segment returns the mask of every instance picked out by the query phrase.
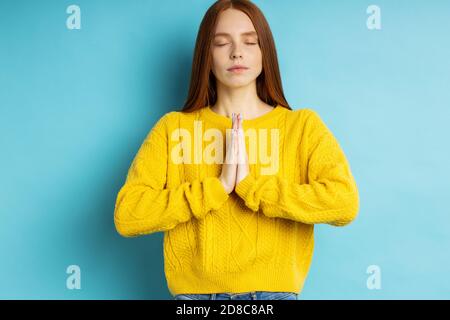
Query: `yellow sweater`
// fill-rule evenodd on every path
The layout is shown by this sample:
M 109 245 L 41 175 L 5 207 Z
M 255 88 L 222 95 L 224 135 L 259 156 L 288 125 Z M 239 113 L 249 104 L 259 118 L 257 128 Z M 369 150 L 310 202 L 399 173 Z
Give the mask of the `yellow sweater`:
M 237 185 L 232 193 L 227 194 L 219 179 L 226 152 L 226 135 L 231 127 L 231 119 L 217 113 L 207 107 L 191 113 L 171 111 L 160 118 L 145 138 L 131 165 L 125 182 L 117 196 L 114 215 L 115 226 L 120 236 L 129 237 L 164 231 L 164 267 L 167 283 L 171 294 L 265 291 L 301 292 L 312 260 L 314 242 L 313 225 L 321 223 L 342 227 L 355 219 L 359 210 L 359 197 L 357 187 L 348 162 L 336 138 L 313 109 L 290 110 L 278 105 L 273 110 L 257 118 L 243 121 L 243 130 L 246 134 L 247 155 L 254 154 L 254 145 L 265 154 L 250 159 L 250 174 Z M 210 162 L 211 155 L 221 161 Z

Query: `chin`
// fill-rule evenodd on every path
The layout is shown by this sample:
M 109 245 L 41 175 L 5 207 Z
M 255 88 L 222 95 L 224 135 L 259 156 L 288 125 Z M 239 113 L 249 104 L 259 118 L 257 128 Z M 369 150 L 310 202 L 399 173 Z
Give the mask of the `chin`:
M 248 76 L 244 77 L 238 77 L 234 76 L 227 79 L 227 80 L 225 83 L 229 86 L 245 86 L 251 83 L 257 79 L 249 79 L 249 77 Z
M 227 87 L 235 89 L 248 86 L 251 82 L 245 81 L 238 81 L 234 82 L 231 82 L 227 83 Z

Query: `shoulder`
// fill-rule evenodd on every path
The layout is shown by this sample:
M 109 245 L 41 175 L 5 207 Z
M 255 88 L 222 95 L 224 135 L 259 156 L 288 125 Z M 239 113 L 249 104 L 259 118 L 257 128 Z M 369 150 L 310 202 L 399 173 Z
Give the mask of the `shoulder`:
M 167 124 L 168 124 L 172 121 L 179 118 L 181 112 L 177 111 L 170 111 L 162 115 L 158 121 L 159 122 L 163 122 Z
M 182 114 L 182 112 L 178 111 L 170 111 L 165 113 L 156 121 L 155 126 L 168 128 L 171 126 L 172 126 L 178 122 Z
M 169 132 L 171 131 L 171 126 L 178 122 L 177 120 L 179 116 L 177 111 L 170 111 L 165 113 L 156 120 L 150 130 L 149 135 L 155 134 L 160 137 L 163 138 L 163 137 L 167 137 Z
M 183 127 L 195 120 L 198 119 L 200 113 L 202 109 L 200 109 L 192 112 L 175 111 L 171 111 L 167 112 L 160 117 L 155 123 L 152 131 L 154 130 L 158 131 L 168 137 L 168 133 L 181 127 Z
M 318 126 L 323 126 L 325 125 L 319 113 L 315 109 L 311 108 L 303 108 L 299 109 L 291 109 L 293 110 L 286 109 L 286 125 L 294 129 L 305 131 L 316 128 Z
M 298 122 L 313 121 L 317 120 L 321 118 L 319 114 L 315 109 L 311 108 L 299 108 L 301 109 L 297 109 L 287 110 L 288 117 L 294 120 L 298 123 Z
M 290 135 L 299 137 L 302 142 L 308 141 L 308 145 L 313 145 L 323 138 L 326 137 L 332 136 L 333 134 L 329 127 L 324 121 L 318 111 L 312 108 L 301 108 L 303 109 L 290 110 L 288 114 L 286 123 L 287 129 L 291 133 Z
M 181 121 L 192 119 L 196 119 L 203 109 L 199 109 L 191 112 L 175 111 L 171 111 L 164 114 L 161 119 L 169 124 L 177 124 Z

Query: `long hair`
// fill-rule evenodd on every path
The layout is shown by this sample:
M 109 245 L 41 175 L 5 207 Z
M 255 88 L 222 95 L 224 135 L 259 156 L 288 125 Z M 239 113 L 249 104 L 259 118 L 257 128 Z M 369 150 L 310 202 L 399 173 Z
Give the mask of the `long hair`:
M 183 107 L 182 112 L 192 112 L 208 105 L 214 105 L 217 100 L 217 94 L 216 79 L 212 71 L 212 57 L 211 48 L 218 19 L 219 14 L 226 9 L 233 8 L 244 12 L 251 20 L 258 35 L 260 48 L 262 55 L 262 71 L 256 80 L 257 93 L 259 98 L 267 104 L 274 106 L 278 104 L 292 111 L 286 100 L 283 91 L 274 39 L 268 23 L 260 9 L 249 0 L 217 0 L 207 11 L 200 25 L 197 37 L 193 59 L 189 90 L 187 99 Z

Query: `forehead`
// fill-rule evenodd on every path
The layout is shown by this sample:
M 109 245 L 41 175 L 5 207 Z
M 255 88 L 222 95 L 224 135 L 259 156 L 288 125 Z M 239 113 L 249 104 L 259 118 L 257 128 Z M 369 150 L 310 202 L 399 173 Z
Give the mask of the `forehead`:
M 250 18 L 243 12 L 239 10 L 233 9 L 228 9 L 220 13 L 218 20 L 216 29 L 214 35 L 217 36 L 234 36 L 232 35 L 240 36 L 257 35 L 256 31 Z

